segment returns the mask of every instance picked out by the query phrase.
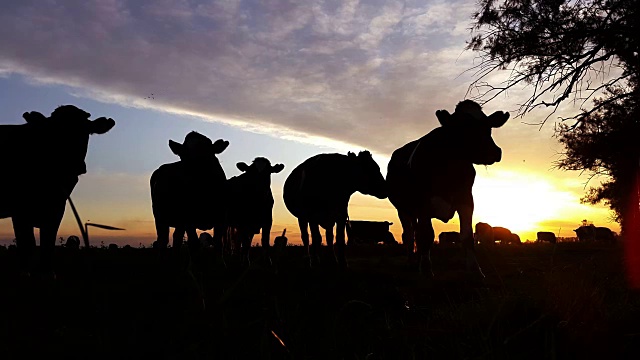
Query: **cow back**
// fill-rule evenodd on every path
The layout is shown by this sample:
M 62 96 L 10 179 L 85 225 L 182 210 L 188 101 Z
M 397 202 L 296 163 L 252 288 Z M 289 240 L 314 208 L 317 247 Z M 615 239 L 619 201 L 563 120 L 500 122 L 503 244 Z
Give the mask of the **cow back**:
M 406 211 L 418 213 L 424 211 L 423 207 L 429 204 L 430 199 L 436 196 L 451 202 L 457 201 L 461 194 L 470 193 L 474 182 L 476 173 L 472 162 L 460 156 L 459 151 L 455 146 L 459 145 L 454 133 L 444 128 L 440 127 L 433 130 L 418 140 L 413 141 L 394 151 L 388 165 L 386 178 L 389 189 L 389 199 L 396 208 Z
M 225 179 L 220 177 L 216 169 L 191 168 L 180 161 L 172 163 L 164 164 L 152 173 L 150 181 L 153 214 L 155 218 L 174 227 L 178 226 L 193 225 L 202 230 L 208 230 L 223 216 L 224 192 Z
M 346 219 L 349 198 L 357 190 L 353 183 L 351 174 L 353 170 L 347 155 L 338 154 L 319 154 L 308 159 L 296 167 L 285 181 L 283 192 L 284 201 L 287 208 L 294 216 L 322 224 L 332 223 L 339 219 Z

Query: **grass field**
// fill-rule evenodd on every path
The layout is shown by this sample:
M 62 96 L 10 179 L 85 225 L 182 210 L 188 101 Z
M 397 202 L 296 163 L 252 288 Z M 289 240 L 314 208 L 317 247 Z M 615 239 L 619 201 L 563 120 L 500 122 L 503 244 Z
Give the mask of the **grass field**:
M 349 269 L 343 272 L 329 268 L 309 269 L 303 259 L 303 248 L 289 245 L 281 256 L 277 269 L 264 266 L 260 260 L 261 248 L 252 248 L 252 266 L 246 270 L 220 266 L 210 250 L 197 255 L 190 267 L 186 248 L 175 258 L 161 256 L 153 249 L 58 249 L 57 281 L 46 281 L 35 275 L 27 279 L 18 276 L 14 251 L 0 250 L 0 354 L 2 359 L 55 355 L 61 358 L 108 359 L 498 359 L 640 358 L 640 295 L 626 287 L 620 246 L 575 243 L 510 245 L 478 249 L 478 258 L 487 277 L 483 284 L 468 282 L 463 271 L 463 251 L 455 246 L 435 245 L 432 254 L 436 279 L 426 279 L 408 269 L 402 246 L 348 247 Z

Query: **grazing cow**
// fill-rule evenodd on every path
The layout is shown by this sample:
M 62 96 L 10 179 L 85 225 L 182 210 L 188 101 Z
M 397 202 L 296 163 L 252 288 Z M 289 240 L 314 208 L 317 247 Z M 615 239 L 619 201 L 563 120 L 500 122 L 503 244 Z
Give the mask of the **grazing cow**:
M 615 242 L 615 235 L 609 228 L 605 227 L 597 227 L 592 224 L 588 225 L 584 225 L 574 230 L 575 231 L 579 241 L 584 242 L 590 242 L 599 241 L 604 242 L 611 243 Z
M 113 119 L 102 117 L 95 120 L 89 120 L 91 114 L 72 105 L 64 105 L 55 109 L 49 118 L 38 112 L 24 112 L 23 117 L 28 123 L 19 125 L 0 125 L 0 163 L 5 171 L 4 175 L 0 177 L 0 218 L 11 217 L 22 270 L 28 272 L 28 264 L 36 246 L 34 227 L 40 228 L 41 265 L 46 273 L 53 274 L 53 253 L 58 230 L 65 211 L 65 204 L 78 181 L 79 175 L 86 173 L 85 157 L 88 149 L 89 135 L 107 133 L 115 124 Z
M 188 242 L 192 247 L 197 248 L 199 243 L 196 229 L 205 230 L 214 229 L 214 238 L 221 239 L 224 232 L 223 188 L 226 181 L 226 176 L 216 156 L 224 151 L 230 143 L 219 138 L 214 144 L 208 137 L 194 131 L 186 135 L 183 145 L 170 139 L 169 146 L 175 155 L 180 156 L 180 161 L 162 165 L 152 173 L 150 180 L 152 207 L 155 221 L 157 237 L 154 247 L 166 248 L 168 244 L 170 227 L 174 227 L 173 240 L 173 246 L 176 250 L 182 245 L 184 234 L 187 233 Z
M 459 244 L 460 242 L 460 232 L 450 231 L 448 232 L 441 232 L 438 237 L 438 240 L 439 244 Z
M 478 222 L 475 227 L 475 232 L 474 239 L 476 243 L 483 245 L 491 245 L 495 244 L 495 239 L 492 226 L 486 223 L 482 222 Z
M 522 244 L 520 237 L 517 234 L 513 233 L 511 239 L 508 241 L 506 242 L 509 244 Z
M 316 265 L 319 260 L 319 251 L 322 241 L 319 226 L 325 229 L 326 243 L 333 253 L 333 227 L 336 226 L 336 245 L 335 254 L 338 262 L 341 267 L 347 266 L 345 254 L 345 229 L 348 216 L 348 205 L 351 195 L 357 191 L 383 199 L 387 197 L 386 184 L 379 167 L 368 151 L 364 151 L 356 155 L 350 152 L 346 155 L 340 154 L 319 154 L 308 159 L 294 169 L 285 181 L 283 193 L 284 201 L 287 208 L 298 220 L 302 240 L 312 265 Z M 310 249 L 308 227 L 311 231 L 312 245 Z
M 536 242 L 540 243 L 541 242 L 548 242 L 554 244 L 558 241 L 557 240 L 556 235 L 552 232 L 544 231 L 540 231 L 542 232 L 537 232 L 537 235 Z
M 274 200 L 271 189 L 271 174 L 281 172 L 284 168 L 284 164 L 277 164 L 272 166 L 269 160 L 263 157 L 256 157 L 250 165 L 240 161 L 236 166 L 243 173 L 228 180 L 226 188 L 226 201 L 227 221 L 229 228 L 235 230 L 234 242 L 234 249 L 240 253 L 243 263 L 248 264 L 249 251 L 254 235 L 261 232 L 261 244 L 267 260 L 270 264 L 270 235 L 273 219 L 272 213 Z
M 393 152 L 388 167 L 387 179 L 389 190 L 389 199 L 396 208 L 403 228 L 403 242 L 408 245 L 409 257 L 413 258 L 413 244 L 416 242 L 420 271 L 428 275 L 433 275 L 431 268 L 430 251 L 435 236 L 431 219 L 436 218 L 447 223 L 457 211 L 460 221 L 461 241 L 465 249 L 467 269 L 484 277 L 476 259 L 473 244 L 472 218 L 474 206 L 472 188 L 476 173 L 473 164 L 490 165 L 501 160 L 502 152 L 491 137 L 491 129 L 501 127 L 509 118 L 509 113 L 498 111 L 489 116 L 485 115 L 480 105 L 470 100 L 465 100 L 457 104 L 455 111 L 452 115 L 445 110 L 436 111 L 436 115 L 441 125 L 424 136 L 401 147 Z
M 501 244 L 519 244 L 521 243 L 520 239 L 518 235 L 513 233 L 509 229 L 502 227 L 493 227 L 494 241 L 500 241 Z

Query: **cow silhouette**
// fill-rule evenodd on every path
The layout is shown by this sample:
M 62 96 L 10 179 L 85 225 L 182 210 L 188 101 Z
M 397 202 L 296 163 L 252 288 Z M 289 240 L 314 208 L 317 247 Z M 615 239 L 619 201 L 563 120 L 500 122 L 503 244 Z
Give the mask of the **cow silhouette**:
M 223 195 L 226 176 L 216 155 L 222 153 L 228 146 L 230 142 L 220 139 L 214 142 L 207 137 L 197 132 L 193 131 L 187 134 L 182 144 L 169 139 L 169 146 L 173 153 L 180 157 L 179 161 L 162 165 L 152 173 L 150 180 L 152 207 L 155 222 L 157 237 L 154 247 L 163 248 L 168 247 L 170 227 L 174 227 L 173 240 L 173 248 L 180 249 L 186 231 L 189 246 L 193 249 L 197 249 L 200 244 L 196 230 L 205 230 L 214 229 L 214 244 L 221 239 L 225 230 L 224 211 L 223 206 L 224 200 Z
M 467 270 L 484 277 L 476 259 L 473 244 L 472 218 L 474 206 L 472 188 L 476 173 L 473 164 L 490 165 L 501 160 L 502 152 L 491 137 L 491 129 L 501 127 L 509 118 L 509 114 L 498 111 L 489 116 L 485 115 L 480 105 L 470 100 L 464 100 L 457 104 L 455 111 L 452 115 L 445 110 L 436 110 L 436 115 L 441 125 L 419 139 L 411 142 L 394 151 L 388 165 L 387 181 L 389 189 L 389 199 L 396 208 L 403 228 L 403 243 L 407 244 L 410 259 L 414 259 L 414 241 L 417 249 L 419 269 L 422 273 L 432 276 L 430 249 L 435 237 L 431 219 L 436 218 L 447 223 L 457 211 L 460 221 L 461 241 L 465 249 Z
M 477 222 L 475 228 L 474 239 L 477 244 L 486 245 L 491 245 L 495 244 L 495 238 L 492 226 L 487 223 L 481 222 Z
M 105 134 L 116 124 L 112 118 L 101 117 L 95 120 L 89 120 L 91 114 L 73 105 L 64 105 L 56 108 L 48 118 L 39 112 L 24 112 L 23 117 L 28 123 L 19 125 L 0 125 L 0 161 L 6 173 L 0 177 L 0 218 L 11 217 L 22 271 L 30 272 L 30 261 L 36 246 L 34 227 L 40 228 L 41 267 L 43 271 L 54 276 L 53 267 L 53 254 L 58 230 L 65 211 L 65 203 L 78 181 L 79 175 L 86 173 L 85 159 L 91 134 Z
M 267 262 L 271 264 L 270 252 L 270 235 L 273 219 L 272 213 L 274 200 L 271 189 L 271 174 L 278 173 L 284 169 L 284 164 L 277 164 L 272 166 L 270 161 L 263 157 L 256 157 L 250 165 L 240 161 L 236 166 L 243 173 L 228 179 L 225 192 L 226 199 L 227 223 L 233 234 L 234 247 L 241 257 L 243 266 L 249 265 L 249 251 L 254 235 L 261 232 L 261 243 Z
M 459 244 L 460 242 L 460 233 L 455 231 L 450 231 L 446 232 L 441 232 L 438 237 L 438 240 L 439 244 L 448 244 L 450 245 L 455 244 Z
M 500 241 L 500 244 L 522 244 L 519 236 L 508 229 L 504 227 L 493 227 L 494 241 Z
M 612 230 L 606 227 L 597 227 L 592 224 L 588 225 L 584 225 L 574 230 L 580 242 L 592 242 L 596 241 L 600 242 L 611 243 L 615 242 L 615 235 Z
M 64 246 L 69 249 L 75 250 L 79 249 L 80 245 L 80 240 L 78 236 L 72 235 L 67 238 L 67 239 Z
M 368 151 L 362 151 L 357 155 L 351 152 L 346 155 L 336 153 L 328 154 L 318 154 L 306 160 L 295 168 L 287 178 L 284 185 L 283 195 L 286 208 L 297 218 L 301 233 L 301 237 L 312 266 L 319 265 L 319 251 L 322 241 L 319 226 L 325 229 L 326 241 L 332 255 L 332 259 L 336 260 L 341 267 L 347 267 L 345 252 L 345 229 L 348 216 L 348 205 L 351 195 L 357 191 L 383 199 L 387 197 L 386 184 L 379 167 Z M 336 248 L 334 253 L 333 245 L 334 235 L 333 229 L 335 225 L 336 231 Z M 309 228 L 312 236 L 312 246 L 309 248 Z
M 540 243 L 541 242 L 548 242 L 554 244 L 557 242 L 557 238 L 555 234 L 552 232 L 545 231 L 541 231 L 536 233 L 536 242 Z

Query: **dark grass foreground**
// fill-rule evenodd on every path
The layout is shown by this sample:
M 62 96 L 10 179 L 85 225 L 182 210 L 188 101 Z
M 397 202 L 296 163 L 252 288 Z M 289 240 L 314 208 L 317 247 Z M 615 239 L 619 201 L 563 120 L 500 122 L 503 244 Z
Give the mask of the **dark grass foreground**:
M 640 295 L 626 289 L 620 247 L 571 243 L 552 244 L 529 244 L 478 249 L 479 260 L 487 277 L 484 285 L 465 281 L 461 248 L 435 245 L 433 252 L 435 280 L 425 279 L 407 269 L 402 247 L 349 247 L 350 268 L 345 273 L 326 268 L 312 270 L 305 266 L 301 247 L 287 247 L 277 269 L 265 267 L 260 260 L 261 248 L 252 248 L 254 260 L 250 269 L 221 268 L 210 251 L 200 255 L 201 265 L 188 266 L 186 248 L 178 258 L 167 258 L 152 249 L 94 249 L 74 251 L 58 248 L 58 280 L 49 282 L 36 275 L 26 279 L 18 277 L 13 251 L 0 250 L 0 359 L 58 356 L 62 359 L 504 359 L 640 358 Z

